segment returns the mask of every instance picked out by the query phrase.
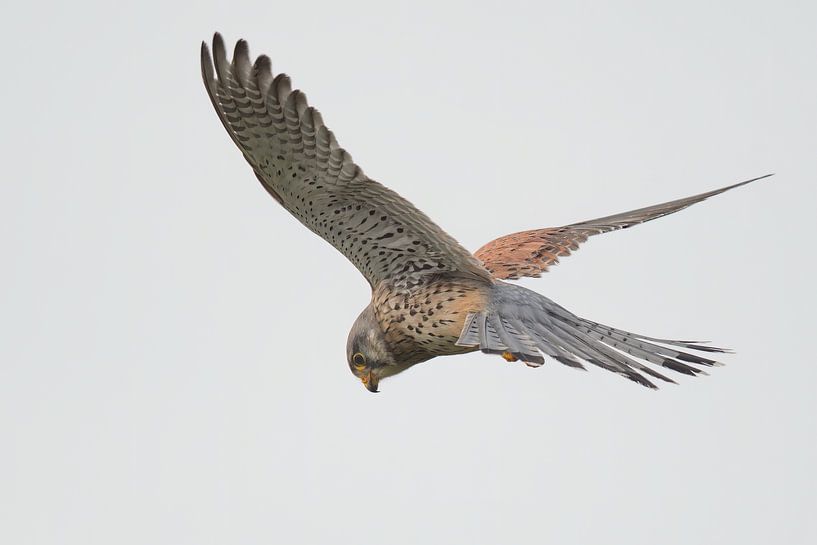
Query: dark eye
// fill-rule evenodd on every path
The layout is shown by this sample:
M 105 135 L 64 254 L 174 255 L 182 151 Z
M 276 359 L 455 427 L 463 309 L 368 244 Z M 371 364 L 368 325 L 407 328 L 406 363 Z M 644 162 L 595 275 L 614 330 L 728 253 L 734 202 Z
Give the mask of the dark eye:
M 359 369 L 359 370 L 365 367 L 366 363 L 365 357 L 364 357 L 362 353 L 355 353 L 352 358 L 352 361 L 355 367 Z

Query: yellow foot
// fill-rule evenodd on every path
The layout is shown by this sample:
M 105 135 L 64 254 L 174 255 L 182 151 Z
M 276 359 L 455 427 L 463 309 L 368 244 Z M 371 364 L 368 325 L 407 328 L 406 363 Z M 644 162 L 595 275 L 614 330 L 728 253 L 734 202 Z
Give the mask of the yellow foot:
M 502 357 L 507 361 L 510 362 L 514 362 L 518 361 L 518 357 L 517 359 L 512 353 L 506 351 L 502 353 Z

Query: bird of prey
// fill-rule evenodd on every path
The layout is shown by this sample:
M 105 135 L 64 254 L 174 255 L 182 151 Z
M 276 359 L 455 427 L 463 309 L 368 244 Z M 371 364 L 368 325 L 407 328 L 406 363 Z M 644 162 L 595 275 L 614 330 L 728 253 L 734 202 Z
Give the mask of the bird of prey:
M 206 43 L 201 46 L 201 69 L 206 90 L 225 129 L 246 158 L 264 189 L 303 224 L 335 247 L 354 264 L 371 285 L 372 299 L 351 327 L 346 352 L 349 370 L 373 393 L 383 379 L 438 356 L 460 354 L 478 350 L 537 368 L 548 358 L 581 370 L 587 362 L 654 389 L 653 379 L 675 382 L 652 366 L 690 375 L 705 374 L 702 368 L 720 365 L 715 360 L 688 352 L 718 353 L 726 350 L 690 341 L 658 339 L 610 327 L 578 316 L 544 296 L 504 280 L 539 276 L 591 236 L 626 228 L 682 210 L 691 205 L 755 180 L 750 180 L 702 194 L 628 212 L 554 228 L 539 229 L 502 236 L 471 253 L 402 196 L 366 176 L 299 90 L 293 90 L 287 74 L 273 74 L 269 57 L 261 55 L 251 63 L 247 42 L 239 40 L 229 61 L 222 36 L 214 34 L 212 58 Z

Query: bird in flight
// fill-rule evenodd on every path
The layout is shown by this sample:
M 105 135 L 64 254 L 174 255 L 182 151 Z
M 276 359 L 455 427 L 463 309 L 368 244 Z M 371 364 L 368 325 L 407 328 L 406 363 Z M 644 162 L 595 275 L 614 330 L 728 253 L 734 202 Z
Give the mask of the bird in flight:
M 272 72 L 270 59 L 263 55 L 251 62 L 247 42 L 238 40 L 230 62 L 221 35 L 214 34 L 212 58 L 206 43 L 201 46 L 201 69 L 206 90 L 225 129 L 246 158 L 264 189 L 300 222 L 340 251 L 366 278 L 372 290 L 371 300 L 355 321 L 348 336 L 346 355 L 350 370 L 370 392 L 377 392 L 380 381 L 435 357 L 480 351 L 538 368 L 549 358 L 571 367 L 583 369 L 587 363 L 601 367 L 647 387 L 656 388 L 653 380 L 675 382 L 656 367 L 692 376 L 705 373 L 702 368 L 720 365 L 716 360 L 688 352 L 718 353 L 726 350 L 690 341 L 660 339 L 624 331 L 580 317 L 540 294 L 505 281 L 538 276 L 593 235 L 615 231 L 671 214 L 715 195 L 768 176 L 764 176 L 691 197 L 561 227 L 537 229 L 506 235 L 490 242 L 472 254 L 403 197 L 365 175 L 300 90 L 293 90 L 289 76 Z

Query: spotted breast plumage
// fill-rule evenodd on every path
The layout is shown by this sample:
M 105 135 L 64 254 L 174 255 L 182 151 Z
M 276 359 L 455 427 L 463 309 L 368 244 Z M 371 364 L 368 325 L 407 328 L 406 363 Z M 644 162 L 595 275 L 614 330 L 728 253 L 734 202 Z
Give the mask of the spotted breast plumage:
M 273 75 L 269 58 L 263 55 L 251 62 L 247 42 L 239 40 L 229 62 L 222 37 L 214 35 L 212 58 L 205 42 L 201 46 L 201 67 L 205 86 L 221 122 L 267 192 L 302 223 L 345 255 L 362 273 L 372 288 L 372 299 L 352 326 L 347 343 L 347 361 L 351 371 L 370 391 L 377 392 L 380 381 L 437 356 L 459 354 L 478 350 L 537 368 L 548 358 L 578 369 L 588 363 L 607 369 L 645 386 L 655 388 L 651 379 L 675 382 L 647 364 L 694 376 L 719 362 L 690 352 L 717 353 L 725 350 L 696 342 L 658 339 L 609 327 L 577 316 L 538 293 L 506 282 L 525 276 L 537 277 L 591 236 L 625 228 L 661 217 L 753 180 L 676 201 L 562 227 L 520 232 L 493 240 L 472 254 L 399 194 L 368 178 L 342 147 L 301 91 L 292 89 L 290 79 L 284 74 Z

